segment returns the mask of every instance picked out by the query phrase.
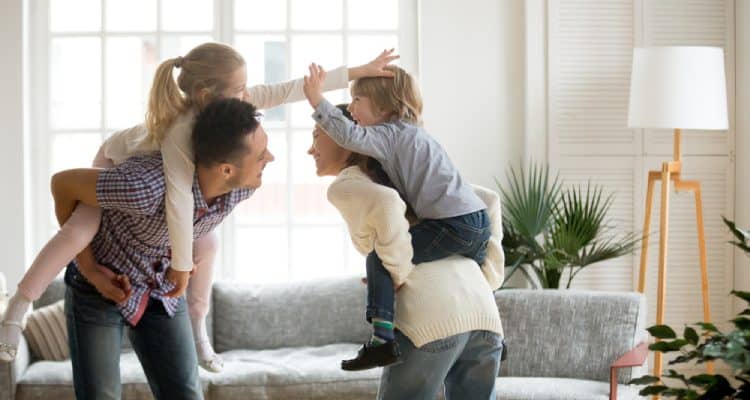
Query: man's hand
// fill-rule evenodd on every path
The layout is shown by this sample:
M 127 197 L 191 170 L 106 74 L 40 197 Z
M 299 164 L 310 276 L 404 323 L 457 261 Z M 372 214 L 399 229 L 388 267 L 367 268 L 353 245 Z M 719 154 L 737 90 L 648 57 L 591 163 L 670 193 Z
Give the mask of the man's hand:
M 394 49 L 384 50 L 384 51 L 374 59 L 368 63 L 355 67 L 349 69 L 349 80 L 353 80 L 365 77 L 393 77 L 393 73 L 383 68 L 401 56 L 397 55 L 393 55 Z
M 304 84 L 303 89 L 304 93 L 312 107 L 315 109 L 323 99 L 322 92 L 322 87 L 326 77 L 326 73 L 322 67 L 314 63 L 309 66 L 309 71 L 310 75 L 304 77 Z
M 166 279 L 174 284 L 174 288 L 170 292 L 165 295 L 168 297 L 179 297 L 183 295 L 187 289 L 191 273 L 191 271 L 179 271 L 169 268 L 166 275 Z
M 101 265 L 97 264 L 93 266 L 85 267 L 79 263 L 79 270 L 82 274 L 97 290 L 102 296 L 116 303 L 123 303 L 130 297 L 132 290 L 128 276 L 121 274 L 117 274 L 111 270 Z

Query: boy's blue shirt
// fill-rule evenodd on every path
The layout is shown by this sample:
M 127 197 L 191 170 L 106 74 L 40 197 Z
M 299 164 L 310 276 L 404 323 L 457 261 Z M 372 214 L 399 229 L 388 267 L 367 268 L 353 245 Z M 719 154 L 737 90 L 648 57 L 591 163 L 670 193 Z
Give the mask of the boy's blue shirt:
M 312 116 L 336 143 L 348 150 L 372 157 L 378 160 L 398 191 L 404 195 L 419 219 L 443 219 L 471 213 L 486 208 L 485 204 L 478 198 L 470 184 L 463 179 L 446 152 L 438 142 L 421 127 L 399 120 L 364 127 L 356 124 L 344 116 L 340 110 L 324 99 L 317 106 Z

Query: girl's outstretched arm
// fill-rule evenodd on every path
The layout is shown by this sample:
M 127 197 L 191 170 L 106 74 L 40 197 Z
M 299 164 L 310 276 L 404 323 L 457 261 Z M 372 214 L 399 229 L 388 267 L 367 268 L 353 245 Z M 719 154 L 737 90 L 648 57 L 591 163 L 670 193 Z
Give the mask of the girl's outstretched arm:
M 349 81 L 364 77 L 393 76 L 392 72 L 384 69 L 389 63 L 399 58 L 398 54 L 393 56 L 394 49 L 384 51 L 371 61 L 365 64 L 349 68 L 341 67 L 328 71 L 328 77 L 321 90 L 324 92 L 347 88 Z M 303 92 L 303 78 L 280 83 L 259 85 L 248 88 L 247 100 L 259 109 L 266 109 L 275 107 L 284 104 L 304 100 L 305 96 Z

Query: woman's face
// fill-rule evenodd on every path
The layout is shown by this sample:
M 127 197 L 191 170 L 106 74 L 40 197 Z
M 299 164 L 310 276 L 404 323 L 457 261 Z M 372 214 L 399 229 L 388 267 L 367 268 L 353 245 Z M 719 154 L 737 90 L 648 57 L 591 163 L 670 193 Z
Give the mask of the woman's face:
M 314 157 L 316 168 L 316 174 L 319 176 L 337 176 L 341 170 L 346 167 L 346 161 L 352 153 L 334 142 L 330 137 L 317 123 L 312 133 L 312 144 L 307 153 Z

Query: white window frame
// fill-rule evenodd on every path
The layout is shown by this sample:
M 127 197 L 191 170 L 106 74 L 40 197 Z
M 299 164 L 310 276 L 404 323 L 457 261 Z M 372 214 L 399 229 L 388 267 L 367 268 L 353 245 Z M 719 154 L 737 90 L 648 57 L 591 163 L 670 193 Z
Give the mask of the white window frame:
M 117 37 L 145 37 L 154 38 L 158 55 L 162 55 L 162 38 L 166 36 L 201 35 L 211 34 L 214 40 L 226 43 L 234 43 L 236 35 L 249 32 L 234 30 L 234 1 L 213 0 L 214 24 L 212 32 L 198 31 L 163 32 L 161 24 L 162 0 L 157 0 L 157 19 L 155 31 L 133 32 L 104 32 L 107 2 L 101 1 L 101 27 L 99 32 L 53 33 L 49 30 L 49 0 L 30 1 L 31 40 L 30 44 L 31 102 L 31 143 L 34 150 L 30 152 L 32 207 L 37 210 L 32 219 L 32 255 L 36 253 L 46 243 L 55 227 L 50 225 L 49 214 L 54 206 L 49 191 L 50 167 L 54 135 L 67 131 L 51 129 L 49 120 L 50 112 L 50 56 L 52 39 L 58 37 L 98 37 L 101 42 L 101 120 L 99 128 L 86 130 L 76 128 L 75 132 L 98 132 L 103 142 L 107 133 L 107 108 L 106 61 L 107 53 L 106 38 Z M 397 32 L 399 44 L 400 64 L 409 71 L 418 72 L 418 0 L 398 0 L 399 20 Z M 216 263 L 216 277 L 233 278 L 238 268 L 249 267 L 236 265 L 234 255 L 236 222 L 231 215 L 221 227 L 222 249 Z M 348 39 L 351 34 L 394 34 L 393 30 L 354 31 L 349 28 L 347 17 L 348 0 L 343 0 L 343 25 L 341 29 L 308 31 L 293 30 L 288 22 L 285 30 L 267 31 L 251 31 L 252 34 L 284 35 L 288 44 L 292 35 L 302 33 L 343 35 L 343 59 L 347 61 Z M 291 153 L 294 132 L 309 128 L 292 125 L 292 112 L 287 112 L 283 129 L 286 133 L 288 153 L 287 180 L 291 181 L 293 157 Z M 291 235 L 294 226 L 320 226 L 320 224 L 295 223 L 292 213 L 291 190 L 289 190 L 286 225 L 289 238 L 288 252 L 294 251 Z M 286 0 L 287 22 L 291 19 L 291 0 Z M 288 266 L 289 277 L 293 276 L 290 256 Z M 91 159 L 85 159 L 80 167 L 87 167 Z M 329 227 L 338 225 L 345 229 L 343 223 L 324 225 Z M 346 246 L 351 245 L 342 242 L 342 250 L 346 254 Z M 287 46 L 287 57 L 290 58 L 291 46 Z M 284 268 L 280 264 L 273 268 Z M 247 82 L 251 85 L 261 82 Z

